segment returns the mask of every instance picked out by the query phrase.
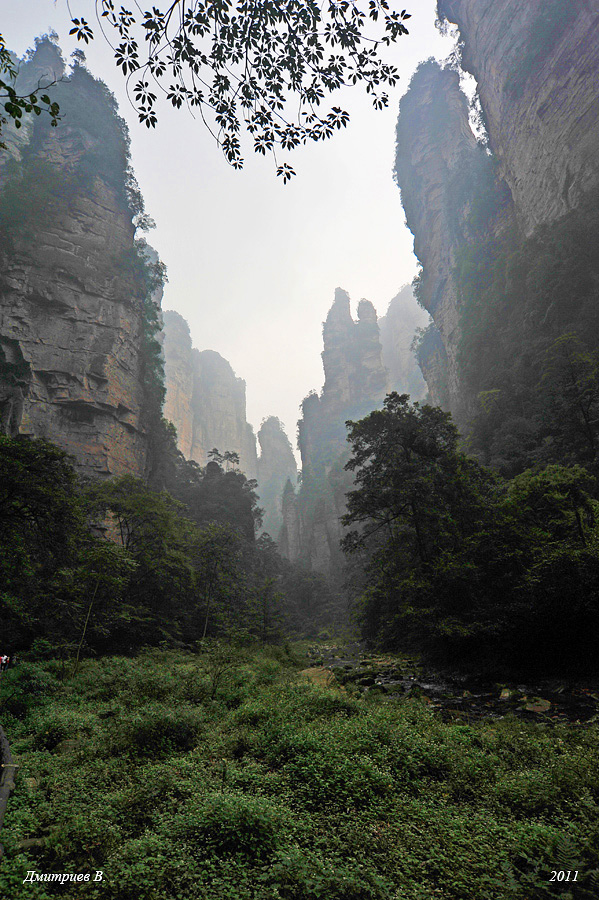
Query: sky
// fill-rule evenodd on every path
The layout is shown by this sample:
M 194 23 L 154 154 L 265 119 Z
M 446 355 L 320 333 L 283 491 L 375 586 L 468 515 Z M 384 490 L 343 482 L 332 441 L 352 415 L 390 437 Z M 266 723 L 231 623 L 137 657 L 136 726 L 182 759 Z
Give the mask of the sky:
M 406 226 L 398 189 L 392 176 L 398 104 L 419 62 L 430 57 L 446 59 L 454 43 L 434 28 L 436 0 L 405 1 L 410 34 L 401 38 L 387 57 L 400 69 L 400 83 L 389 91 L 389 109 L 375 112 L 367 95 L 354 89 L 331 102 L 349 109 L 351 124 L 330 140 L 295 151 L 286 158 L 298 174 L 286 185 L 276 176 L 273 161 L 248 153 L 243 170 L 233 171 L 203 124 L 185 111 L 161 106 L 156 130 L 139 124 L 108 46 L 99 34 L 87 47 L 68 35 L 71 26 L 66 0 L 0 0 L 1 30 L 10 49 L 22 55 L 40 34 L 55 29 L 66 60 L 75 49 L 84 49 L 89 70 L 114 92 L 131 134 L 132 163 L 149 213 L 158 226 L 146 236 L 169 270 L 162 308 L 177 310 L 189 323 L 194 347 L 219 351 L 247 384 L 247 418 L 257 431 L 263 418 L 273 414 L 281 419 L 294 446 L 299 404 L 309 391 L 322 389 L 322 326 L 338 285 L 350 293 L 353 314 L 362 296 L 372 301 L 381 316 L 392 298 L 416 273 L 412 236 Z M 72 12 L 95 24 L 92 0 L 70 0 Z

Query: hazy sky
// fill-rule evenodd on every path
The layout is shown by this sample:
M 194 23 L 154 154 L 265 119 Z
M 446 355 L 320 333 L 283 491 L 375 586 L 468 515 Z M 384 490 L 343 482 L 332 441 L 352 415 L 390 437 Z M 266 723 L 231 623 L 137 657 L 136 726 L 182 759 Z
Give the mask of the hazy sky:
M 284 423 L 293 445 L 300 401 L 310 390 L 322 388 L 322 325 L 338 285 L 350 293 L 353 311 L 362 296 L 371 300 L 381 316 L 400 287 L 411 280 L 416 272 L 412 236 L 406 227 L 398 190 L 392 179 L 396 119 L 399 101 L 418 62 L 432 56 L 445 59 L 453 44 L 434 29 L 435 0 L 404 0 L 411 17 L 408 36 L 402 36 L 390 55 L 402 73 L 399 85 L 391 92 L 389 109 L 374 112 L 367 97 L 353 90 L 342 101 L 351 114 L 350 126 L 331 140 L 296 151 L 287 158 L 298 174 L 287 186 L 276 177 L 272 160 L 251 155 L 240 173 L 231 169 L 203 125 L 183 110 L 163 109 L 155 131 L 138 124 L 108 47 L 99 35 L 89 46 L 79 45 L 68 35 L 70 24 L 65 0 L 0 0 L 1 28 L 8 47 L 21 55 L 37 36 L 54 28 L 66 59 L 78 45 L 86 52 L 88 68 L 114 91 L 131 132 L 133 165 L 150 215 L 158 226 L 146 236 L 169 268 L 163 307 L 177 310 L 188 320 L 195 347 L 219 351 L 247 383 L 248 419 L 257 430 L 263 417 L 276 414 Z M 81 14 L 95 25 L 93 0 L 71 0 L 73 15 Z

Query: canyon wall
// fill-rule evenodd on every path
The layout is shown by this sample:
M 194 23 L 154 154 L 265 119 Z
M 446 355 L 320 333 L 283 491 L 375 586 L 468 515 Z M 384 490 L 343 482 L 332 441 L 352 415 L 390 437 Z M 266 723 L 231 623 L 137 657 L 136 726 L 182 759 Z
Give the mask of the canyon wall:
M 459 270 L 468 265 L 467 250 L 485 240 L 499 241 L 508 232 L 525 238 L 577 208 L 599 184 L 599 98 L 596 79 L 599 66 L 599 10 L 594 0 L 531 0 L 525 4 L 515 0 L 439 0 L 438 10 L 441 21 L 458 24 L 462 66 L 477 79 L 486 145 L 476 140 L 469 126 L 468 100 L 460 89 L 458 72 L 431 61 L 420 65 L 401 104 L 397 130 L 396 175 L 408 224 L 414 235 L 414 250 L 423 268 L 416 285 L 418 299 L 432 315 L 435 326 L 422 341 L 418 353 L 432 401 L 452 411 L 463 426 L 469 419 L 473 400 L 461 388 L 459 366 L 460 323 Z
M 526 234 L 530 234 L 538 225 L 553 221 L 578 205 L 582 197 L 599 183 L 599 98 L 597 90 L 597 74 L 599 70 L 599 9 L 596 0 L 473 0 L 441 0 L 438 5 L 439 15 L 458 25 L 462 45 L 462 67 L 476 78 L 491 151 L 510 190 L 518 217 Z
M 128 166 L 128 136 L 110 92 L 79 65 L 54 89 L 63 117 L 57 128 L 50 128 L 48 116 L 27 117 L 20 131 L 5 125 L 6 147 L 0 165 L 0 414 L 3 433 L 47 438 L 72 454 L 81 473 L 94 477 L 127 474 L 144 476 L 148 462 L 148 405 L 144 386 L 147 378 L 144 344 L 148 314 L 148 284 L 144 282 L 144 254 L 136 245 L 130 194 L 131 175 Z M 25 90 L 63 76 L 64 64 L 57 46 L 43 39 L 32 58 L 22 66 L 19 86 Z
M 460 88 L 458 72 L 429 61 L 418 68 L 401 103 L 398 122 L 395 171 L 408 226 L 414 235 L 414 251 L 422 267 L 416 286 L 418 300 L 432 316 L 443 346 L 443 353 L 436 346 L 430 360 L 420 353 L 432 403 L 455 411 L 459 404 L 459 380 L 456 361 L 459 332 L 458 298 L 454 275 L 458 252 L 468 238 L 468 217 L 479 184 L 491 166 L 491 161 L 470 128 L 468 100 Z
M 210 350 L 200 351 L 193 348 L 188 325 L 184 318 L 174 311 L 165 311 L 163 317 L 166 396 L 164 406 L 164 416 L 176 426 L 178 438 L 178 446 L 184 456 L 204 466 L 208 461 L 208 453 L 216 447 L 220 452 L 230 451 L 239 454 L 241 471 L 249 478 L 257 478 L 257 463 L 256 440 L 251 426 L 246 422 L 246 388 L 244 380 L 237 377 L 229 363 L 217 352 Z

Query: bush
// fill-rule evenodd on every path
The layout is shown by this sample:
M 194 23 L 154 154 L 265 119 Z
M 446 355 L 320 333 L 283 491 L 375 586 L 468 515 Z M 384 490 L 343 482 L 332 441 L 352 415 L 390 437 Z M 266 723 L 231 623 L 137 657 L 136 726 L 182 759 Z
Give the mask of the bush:
M 294 849 L 285 853 L 280 852 L 268 878 L 269 887 L 285 900 L 386 900 L 391 896 L 392 886 L 388 880 L 366 870 L 363 865 L 355 861 L 349 863 L 345 860 L 323 860 L 313 853 Z
M 189 709 L 179 706 L 174 709 L 154 703 L 146 706 L 116 723 L 113 744 L 137 757 L 161 758 L 173 752 L 190 751 L 196 744 L 202 728 L 203 716 L 201 710 Z
M 184 823 L 179 826 L 182 836 L 196 847 L 219 856 L 241 855 L 253 860 L 267 858 L 273 853 L 279 843 L 282 830 L 283 818 L 280 808 L 267 799 L 239 794 L 211 794 L 197 805 L 186 810 Z

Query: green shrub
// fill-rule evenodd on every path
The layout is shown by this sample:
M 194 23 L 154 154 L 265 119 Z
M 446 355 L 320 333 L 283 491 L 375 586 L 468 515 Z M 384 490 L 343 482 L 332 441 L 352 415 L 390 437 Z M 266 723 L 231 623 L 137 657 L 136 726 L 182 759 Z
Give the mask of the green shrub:
M 271 855 L 279 844 L 283 825 L 281 809 L 265 798 L 236 794 L 211 794 L 194 806 L 186 809 L 184 822 L 180 827 L 181 835 L 196 847 L 218 856 L 241 855 L 251 859 L 262 859 Z
M 391 895 L 392 886 L 388 880 L 368 870 L 358 861 L 320 859 L 315 853 L 294 849 L 289 851 L 279 852 L 271 871 L 266 878 L 271 889 L 279 896 L 288 900 L 387 900 Z
M 48 712 L 33 717 L 33 726 L 36 730 L 34 744 L 38 749 L 53 750 L 64 740 L 76 740 L 82 736 L 89 736 L 93 730 L 94 718 L 92 714 L 72 709 L 51 708 Z
M 154 703 L 148 705 L 116 723 L 113 740 L 117 747 L 139 757 L 161 758 L 172 752 L 189 751 L 195 746 L 202 729 L 203 715 L 198 709 L 186 709 L 180 706 L 173 709 Z

